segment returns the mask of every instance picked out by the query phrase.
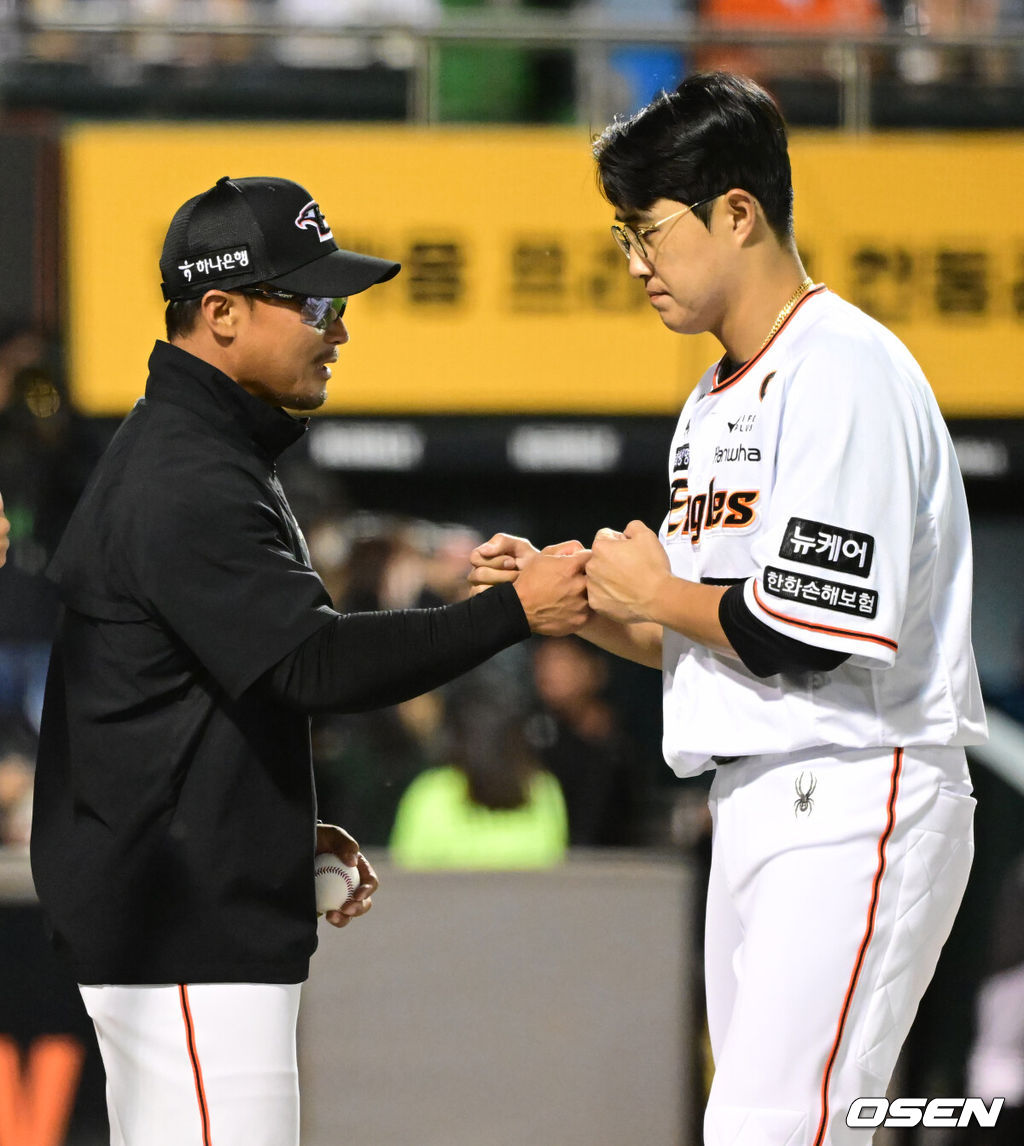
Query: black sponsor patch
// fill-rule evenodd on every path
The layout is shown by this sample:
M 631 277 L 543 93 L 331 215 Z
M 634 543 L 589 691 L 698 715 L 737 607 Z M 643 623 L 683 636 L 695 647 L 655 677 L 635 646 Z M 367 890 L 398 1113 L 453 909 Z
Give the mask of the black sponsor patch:
M 862 577 L 869 576 L 873 558 L 874 540 L 872 536 L 848 529 L 811 520 L 794 517 L 790 519 L 779 551 L 780 557 L 797 562 Z
M 675 449 L 674 469 L 688 469 L 690 460 L 690 448 L 689 443 L 685 443 Z
M 876 591 L 832 582 L 812 575 L 789 572 L 769 566 L 764 569 L 763 582 L 765 590 L 774 596 L 872 620 L 877 615 L 878 595 Z
M 242 272 L 249 268 L 251 260 L 250 247 L 244 243 L 237 246 L 210 251 L 201 255 L 193 261 L 186 260 L 176 267 L 186 284 L 205 281 Z

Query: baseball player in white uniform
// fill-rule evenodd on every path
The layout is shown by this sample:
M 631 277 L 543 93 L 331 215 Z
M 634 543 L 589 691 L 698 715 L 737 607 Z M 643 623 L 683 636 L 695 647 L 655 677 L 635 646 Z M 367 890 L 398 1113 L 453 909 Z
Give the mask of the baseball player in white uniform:
M 705 1118 L 706 1146 L 833 1146 L 870 1141 L 871 1130 L 847 1127 L 849 1105 L 857 1097 L 882 1096 L 962 897 L 971 863 L 974 806 L 963 746 L 984 740 L 986 725 L 970 640 L 972 569 L 967 503 L 951 442 L 927 380 L 906 348 L 884 327 L 806 276 L 793 240 L 791 180 L 784 123 L 768 93 L 741 77 L 695 75 L 632 118 L 612 124 L 595 146 L 603 189 L 617 212 L 614 235 L 666 326 L 679 333 L 713 332 L 726 355 L 704 375 L 682 409 L 669 458 L 670 506 L 658 535 L 639 522 L 597 534 L 586 571 L 593 619 L 580 633 L 608 650 L 663 670 L 665 757 L 680 777 L 715 769 L 710 799 L 714 831 L 706 924 L 706 990 L 715 1075 Z M 537 551 L 524 539 L 499 534 L 476 553 L 473 579 L 481 585 L 515 577 Z

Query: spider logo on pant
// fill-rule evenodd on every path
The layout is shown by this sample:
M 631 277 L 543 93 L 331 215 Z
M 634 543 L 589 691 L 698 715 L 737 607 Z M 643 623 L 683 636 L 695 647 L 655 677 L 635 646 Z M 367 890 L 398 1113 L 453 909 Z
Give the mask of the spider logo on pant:
M 812 797 L 817 785 L 816 779 L 811 772 L 808 786 L 804 788 L 805 774 L 801 772 L 794 785 L 797 795 L 794 805 L 794 816 L 803 813 L 809 814 L 813 809 L 813 802 Z

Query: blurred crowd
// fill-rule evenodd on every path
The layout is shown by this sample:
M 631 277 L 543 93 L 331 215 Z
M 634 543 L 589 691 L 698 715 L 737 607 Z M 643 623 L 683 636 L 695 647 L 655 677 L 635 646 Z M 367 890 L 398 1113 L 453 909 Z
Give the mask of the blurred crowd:
M 558 15 L 622 26 L 622 41 L 609 48 L 600 62 L 593 52 L 574 54 L 571 45 L 534 47 L 512 42 L 444 41 L 437 49 L 437 114 L 445 120 L 571 120 L 574 107 L 607 103 L 612 110 L 639 106 L 689 68 L 721 67 L 745 72 L 766 83 L 843 74 L 849 65 L 840 48 L 845 40 L 896 34 L 898 40 L 872 50 L 868 63 L 872 73 L 910 86 L 945 82 L 995 84 L 1019 81 L 1024 74 L 1024 52 L 1017 46 L 979 48 L 954 41 L 1024 35 L 1024 0 L 647 0 L 640 6 L 633 0 L 102 0 L 0 0 L 0 20 L 5 14 L 11 30 L 5 41 L 21 45 L 10 54 L 52 62 L 99 58 L 115 83 L 126 83 L 148 66 L 226 66 L 355 69 L 373 68 L 414 69 L 423 58 L 414 36 L 442 25 L 450 31 L 465 16 L 522 14 Z M 653 31 L 710 32 L 710 42 L 689 54 L 666 37 L 664 45 L 628 43 L 629 30 L 640 26 Z M 98 21 L 132 26 L 132 31 L 114 39 L 82 35 L 74 26 Z M 788 42 L 743 43 L 743 35 L 762 31 Z M 815 43 L 792 43 L 809 34 L 820 38 Z M 375 26 L 389 27 L 390 34 L 373 36 Z
M 37 327 L 17 322 L 0 331 L 0 489 L 11 528 L 11 546 L 0 592 L 0 843 L 25 845 L 30 821 L 32 771 L 50 643 L 56 618 L 57 600 L 43 573 L 102 446 L 94 428 L 75 411 L 64 390 L 56 348 Z
M 921 34 L 956 35 L 966 32 L 982 34 L 999 25 L 1020 22 L 1022 15 L 1018 0 L 768 0 L 646 0 L 641 7 L 632 0 L 106 0 L 95 17 L 112 15 L 125 21 L 148 20 L 176 25 L 192 22 L 239 26 L 286 21 L 298 25 L 342 26 L 381 23 L 428 24 L 452 9 L 496 9 L 504 13 L 520 9 L 543 9 L 599 16 L 608 15 L 650 24 L 685 17 L 701 19 L 711 24 L 768 28 L 874 30 L 882 26 L 907 26 Z M 7 6 L 30 18 L 82 16 L 86 5 L 99 9 L 96 0 L 7 0 Z
M 356 715 L 323 716 L 313 719 L 314 756 L 321 816 L 350 825 L 366 845 L 396 844 L 396 858 L 413 866 L 530 866 L 559 859 L 567 846 L 637 845 L 648 842 L 651 790 L 645 791 L 636 746 L 610 696 L 610 658 L 577 639 L 538 638 L 505 652 L 444 688 L 394 707 Z M 311 557 L 341 612 L 439 606 L 467 596 L 470 551 L 484 539 L 468 527 L 357 513 L 348 517 L 323 516 L 307 530 Z

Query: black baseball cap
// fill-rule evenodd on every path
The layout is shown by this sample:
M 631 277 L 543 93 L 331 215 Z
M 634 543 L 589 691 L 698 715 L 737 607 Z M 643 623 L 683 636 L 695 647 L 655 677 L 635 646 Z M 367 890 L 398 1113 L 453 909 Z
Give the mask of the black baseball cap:
M 262 282 L 304 295 L 337 297 L 353 295 L 397 275 L 401 264 L 339 248 L 319 206 L 306 189 L 293 181 L 271 177 L 232 178 L 224 176 L 212 188 L 190 199 L 175 212 L 165 239 L 160 262 L 163 295 L 166 300 L 196 299 L 213 287 L 229 290 Z

